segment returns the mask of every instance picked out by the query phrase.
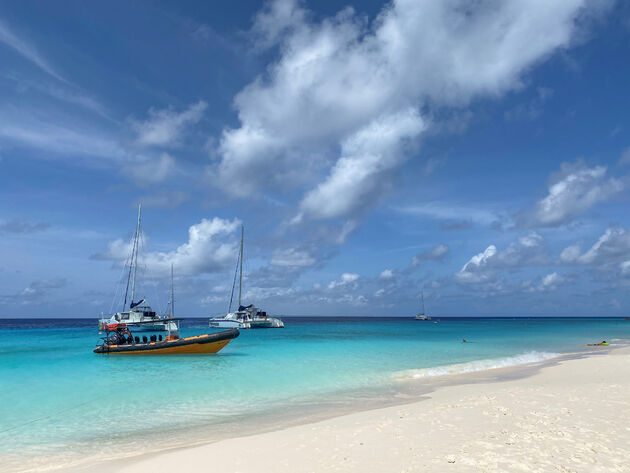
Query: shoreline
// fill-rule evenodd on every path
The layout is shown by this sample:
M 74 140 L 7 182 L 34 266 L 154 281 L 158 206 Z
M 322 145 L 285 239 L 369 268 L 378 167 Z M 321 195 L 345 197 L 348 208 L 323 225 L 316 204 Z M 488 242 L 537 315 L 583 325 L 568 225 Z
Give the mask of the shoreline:
M 579 362 L 592 359 L 609 359 L 619 352 L 626 353 L 630 363 L 630 349 L 626 346 L 612 346 L 565 354 L 543 361 L 453 375 L 435 376 L 422 379 L 403 380 L 397 383 L 398 395 L 392 398 L 369 401 L 353 407 L 348 405 L 312 412 L 289 412 L 279 421 L 268 423 L 251 423 L 238 431 L 219 438 L 198 438 L 183 445 L 118 458 L 87 462 L 80 465 L 66 466 L 66 470 L 77 472 L 111 470 L 112 467 L 131 472 L 154 470 L 161 471 L 159 465 L 174 457 L 183 462 L 187 456 L 194 457 L 211 455 L 213 459 L 227 445 L 237 442 L 249 443 L 254 439 L 258 442 L 264 442 L 285 432 L 295 430 L 302 431 L 312 426 L 334 424 L 350 417 L 356 416 L 369 418 L 378 415 L 381 411 L 410 408 L 423 410 L 427 407 L 426 403 L 441 396 L 442 392 L 460 388 L 465 391 L 494 390 L 508 383 L 524 383 L 542 373 L 562 366 L 566 363 Z

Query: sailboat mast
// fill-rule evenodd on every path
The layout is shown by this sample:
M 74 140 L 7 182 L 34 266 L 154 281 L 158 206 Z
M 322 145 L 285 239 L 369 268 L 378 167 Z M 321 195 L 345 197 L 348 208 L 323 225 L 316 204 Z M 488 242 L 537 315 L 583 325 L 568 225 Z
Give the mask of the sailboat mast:
M 171 265 L 171 317 L 174 317 L 174 293 L 173 274 L 173 262 Z
M 139 204 L 138 209 L 138 216 L 137 225 L 134 244 L 135 250 L 135 259 L 131 262 L 134 266 L 133 277 L 131 299 L 132 304 L 135 298 L 135 290 L 137 269 L 138 249 L 138 245 L 139 235 L 141 220 L 141 204 Z M 133 259 L 133 254 L 132 257 Z
M 424 316 L 425 312 L 425 308 L 424 301 L 423 290 L 421 293 L 422 310 L 421 314 L 422 313 Z
M 241 239 L 240 248 L 240 267 L 239 274 L 240 272 L 239 279 L 239 308 L 242 304 L 242 278 L 243 256 L 243 249 L 244 229 L 244 225 L 242 225 Z

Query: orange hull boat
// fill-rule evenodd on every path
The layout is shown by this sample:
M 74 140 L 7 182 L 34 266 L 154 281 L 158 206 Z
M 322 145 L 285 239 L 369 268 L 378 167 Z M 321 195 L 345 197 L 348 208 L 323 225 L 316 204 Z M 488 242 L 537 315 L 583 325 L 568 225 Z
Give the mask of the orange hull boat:
M 143 343 L 131 343 L 116 345 L 112 345 L 105 343 L 96 347 L 93 353 L 102 354 L 129 354 L 140 355 L 145 354 L 149 355 L 158 354 L 211 354 L 216 353 L 226 346 L 231 340 L 239 336 L 239 329 L 232 329 L 221 332 L 190 337 Z

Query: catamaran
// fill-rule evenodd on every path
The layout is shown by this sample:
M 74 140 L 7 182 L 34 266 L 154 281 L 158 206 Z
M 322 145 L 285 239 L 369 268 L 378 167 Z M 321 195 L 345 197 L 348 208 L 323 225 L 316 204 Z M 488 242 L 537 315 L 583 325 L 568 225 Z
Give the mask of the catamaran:
M 425 314 L 425 308 L 423 292 L 422 290 L 421 295 L 421 304 L 422 308 L 421 312 L 416 315 L 415 318 L 417 320 L 427 321 L 431 320 L 431 317 Z
M 242 303 L 242 280 L 243 258 L 244 228 L 242 225 L 240 250 L 235 271 L 232 289 L 227 314 L 221 317 L 214 317 L 209 319 L 209 326 L 213 328 L 237 328 L 241 329 L 258 328 L 283 328 L 284 324 L 282 320 L 274 317 L 270 317 L 266 312 L 256 307 L 252 304 L 245 306 Z M 239 276 L 238 309 L 232 312 L 232 307 L 237 271 Z
M 127 325 L 137 325 L 137 330 L 144 331 L 160 331 L 175 330 L 175 326 L 171 320 L 173 313 L 173 295 L 171 292 L 170 311 L 170 315 L 160 316 L 147 304 L 144 298 L 134 302 L 136 294 L 136 279 L 138 263 L 139 240 L 141 229 L 141 204 L 138 207 L 138 216 L 136 230 L 134 237 L 123 306 L 123 310 L 114 314 L 108 319 L 103 318 L 99 322 L 99 330 L 106 330 L 111 325 L 116 326 L 120 323 L 124 323 Z M 131 296 L 128 310 L 125 310 L 127 303 L 127 299 L 130 283 L 131 285 Z M 171 291 L 172 289 L 172 266 L 171 268 Z

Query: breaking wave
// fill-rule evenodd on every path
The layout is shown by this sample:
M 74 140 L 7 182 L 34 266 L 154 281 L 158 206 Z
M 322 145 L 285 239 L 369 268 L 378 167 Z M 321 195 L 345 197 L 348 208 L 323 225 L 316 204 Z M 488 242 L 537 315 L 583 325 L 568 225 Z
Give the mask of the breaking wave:
M 414 379 L 430 377 L 454 375 L 503 368 L 545 361 L 560 356 L 560 353 L 546 352 L 539 352 L 533 351 L 510 357 L 491 359 L 486 359 L 421 369 L 406 370 L 397 372 L 394 377 L 398 379 Z

